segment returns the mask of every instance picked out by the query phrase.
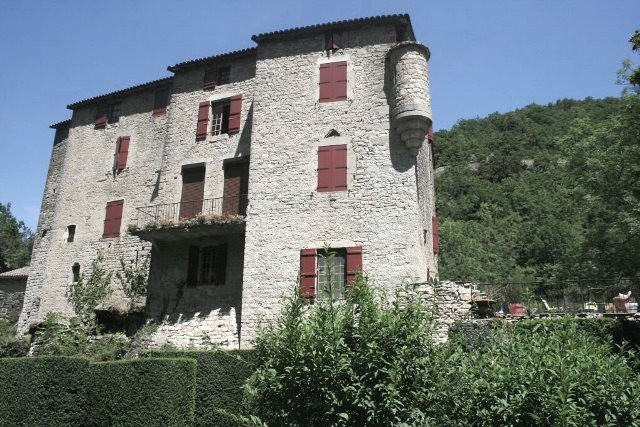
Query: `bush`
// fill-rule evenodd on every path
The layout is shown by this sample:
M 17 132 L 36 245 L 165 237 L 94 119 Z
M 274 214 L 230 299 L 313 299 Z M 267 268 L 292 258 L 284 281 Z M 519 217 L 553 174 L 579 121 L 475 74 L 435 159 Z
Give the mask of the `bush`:
M 510 329 L 498 330 L 487 336 L 486 345 L 468 351 L 462 346 L 451 344 L 440 349 L 431 370 L 438 383 L 430 390 L 429 405 L 425 407 L 429 421 L 442 426 L 470 425 L 487 426 L 562 425 L 639 425 L 640 413 L 640 385 L 637 377 L 622 357 L 611 353 L 609 346 L 595 339 L 584 331 L 579 322 L 573 319 L 563 319 L 555 322 L 538 322 Z
M 30 347 L 30 342 L 28 337 L 16 337 L 16 324 L 5 320 L 0 320 L 0 358 L 5 357 L 18 357 L 25 356 L 28 354 Z
M 334 301 L 331 297 L 317 299 L 313 305 L 301 298 L 298 288 L 289 298 L 277 324 L 268 327 L 260 332 L 256 344 L 258 368 L 250 379 L 248 388 L 251 405 L 256 414 L 270 425 L 328 426 L 343 425 L 396 425 L 402 422 L 422 425 L 422 414 L 418 406 L 423 399 L 425 386 L 431 382 L 429 366 L 433 349 L 431 337 L 431 318 L 425 306 L 412 297 L 412 292 L 398 293 L 393 302 L 374 292 L 365 279 L 359 278 L 349 291 L 344 301 Z
M 91 372 L 87 386 L 89 407 L 87 424 L 99 426 L 139 426 L 143 425 L 176 426 L 192 425 L 194 420 L 196 363 L 192 359 L 137 359 L 109 362 L 101 362 L 91 365 Z
M 226 417 L 220 414 L 220 409 L 236 414 L 242 414 L 246 411 L 242 404 L 243 398 L 243 386 L 247 378 L 251 375 L 255 368 L 254 355 L 252 350 L 208 351 L 157 350 L 143 353 L 143 357 L 161 358 L 172 357 L 195 359 L 197 363 L 196 380 L 196 393 L 195 424 L 202 426 L 228 426 L 237 425 L 232 421 L 228 421 Z
M 40 358 L 0 359 L 0 425 L 10 426 L 61 426 L 84 425 L 84 413 L 86 398 L 86 385 L 85 380 L 89 372 L 89 361 L 85 359 L 65 357 L 44 357 Z

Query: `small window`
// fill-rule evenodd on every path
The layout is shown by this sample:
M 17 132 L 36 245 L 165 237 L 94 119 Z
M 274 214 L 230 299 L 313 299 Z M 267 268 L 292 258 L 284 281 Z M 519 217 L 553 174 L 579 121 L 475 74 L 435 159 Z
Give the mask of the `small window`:
M 346 253 L 344 249 L 331 249 L 330 251 L 318 250 L 317 293 L 320 297 L 332 295 L 335 298 L 343 298 L 346 279 Z
M 190 286 L 224 286 L 226 282 L 227 248 L 227 244 L 221 244 L 223 245 L 198 247 L 199 246 L 191 246 L 189 250 L 188 271 L 187 284 Z
M 69 225 L 67 228 L 67 242 L 74 242 L 75 235 L 76 229 L 76 225 Z
M 213 90 L 216 86 L 229 83 L 230 79 L 230 66 L 224 66 L 226 67 L 213 68 L 205 71 L 204 79 L 203 84 L 203 90 Z
M 215 102 L 213 105 L 213 110 L 211 131 L 212 135 L 217 135 L 224 134 L 228 133 L 229 126 L 230 106 L 230 102 L 231 101 L 227 100 L 222 102 Z
M 109 112 L 109 120 L 108 118 L 109 123 L 115 123 L 119 122 L 119 119 L 121 115 L 121 102 L 115 102 L 110 105 Z
M 152 115 L 155 116 L 160 116 L 165 114 L 169 103 L 169 89 L 165 87 L 157 90 L 154 95 L 154 103 Z
M 80 266 L 78 263 L 74 263 L 72 267 L 72 271 L 73 281 L 75 283 L 79 282 L 80 278 Z
M 331 102 L 347 100 L 347 61 L 341 61 L 339 62 L 326 63 L 320 65 L 319 80 L 319 102 Z

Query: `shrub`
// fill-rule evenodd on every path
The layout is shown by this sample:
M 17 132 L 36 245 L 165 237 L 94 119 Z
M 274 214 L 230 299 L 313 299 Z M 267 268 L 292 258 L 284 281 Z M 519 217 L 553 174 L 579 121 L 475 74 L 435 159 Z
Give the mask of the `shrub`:
M 89 406 L 87 424 L 101 426 L 139 426 L 143 425 L 174 426 L 192 425 L 194 419 L 196 362 L 189 359 L 138 359 L 110 362 L 92 363 L 87 386 Z
M 5 320 L 0 320 L 0 357 L 16 357 L 25 356 L 28 354 L 30 347 L 30 341 L 28 337 L 16 337 L 16 324 Z
M 637 377 L 622 357 L 611 353 L 610 348 L 587 334 L 574 319 L 563 319 L 551 323 L 541 322 L 512 329 L 498 330 L 487 336 L 487 344 L 467 352 L 463 346 L 452 344 L 439 349 L 432 371 L 438 383 L 430 390 L 429 405 L 424 408 L 430 422 L 445 426 L 464 425 L 494 426 L 555 425 L 637 425 L 640 418 L 640 385 Z
M 195 424 L 202 426 L 219 426 L 236 425 L 235 421 L 230 421 L 220 413 L 220 409 L 235 414 L 241 414 L 246 411 L 242 404 L 243 398 L 243 386 L 247 378 L 251 375 L 255 368 L 254 356 L 252 350 L 210 351 L 204 351 L 156 350 L 143 353 L 142 357 L 162 358 L 173 357 L 194 359 L 197 363 L 196 380 L 196 393 Z
M 317 299 L 313 305 L 301 298 L 298 289 L 290 296 L 277 323 L 262 329 L 256 342 L 257 370 L 250 379 L 248 388 L 250 403 L 258 416 L 270 425 L 324 426 L 329 425 L 395 425 L 402 422 L 421 424 L 422 414 L 417 408 L 424 396 L 425 385 L 431 382 L 428 367 L 433 350 L 431 336 L 431 318 L 425 306 L 412 296 L 412 292 L 398 293 L 391 303 L 385 296 L 374 292 L 365 279 L 359 278 L 349 291 L 344 301 L 334 301 L 331 297 Z
M 61 426 L 84 425 L 85 393 L 85 379 L 89 372 L 89 361 L 85 359 L 64 357 L 44 357 L 40 358 L 0 359 L 0 425 L 10 426 Z

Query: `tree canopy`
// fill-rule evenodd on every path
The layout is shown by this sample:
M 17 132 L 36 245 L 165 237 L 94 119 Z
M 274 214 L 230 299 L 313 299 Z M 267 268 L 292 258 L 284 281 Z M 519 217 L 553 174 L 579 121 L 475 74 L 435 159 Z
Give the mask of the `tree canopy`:
M 10 203 L 5 205 L 0 202 L 0 272 L 7 271 L 22 267 L 29 264 L 33 240 L 33 234 L 29 228 L 23 222 L 16 219 L 12 213 Z

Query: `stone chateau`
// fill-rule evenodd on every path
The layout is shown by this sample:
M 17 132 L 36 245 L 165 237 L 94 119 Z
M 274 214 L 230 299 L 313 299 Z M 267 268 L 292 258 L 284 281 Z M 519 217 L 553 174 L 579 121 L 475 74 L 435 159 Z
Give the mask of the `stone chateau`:
M 55 136 L 19 328 L 24 333 L 51 312 L 73 313 L 65 295 L 70 285 L 91 270 L 92 262 L 101 253 L 103 267 L 114 272 L 126 267 L 148 269 L 147 300 L 136 304 L 126 298 L 114 273 L 113 292 L 101 310 L 122 313 L 133 306 L 161 324 L 152 337 L 153 345 L 200 346 L 204 341 L 228 348 L 249 347 L 261 321 L 276 317 L 282 304 L 282 295 L 290 292 L 299 275 L 303 296 L 320 299 L 326 291 L 329 262 L 339 295 L 361 270 L 378 284 L 391 288 L 408 281 L 428 287 L 436 276 L 438 245 L 434 202 L 433 137 L 428 72 L 429 49 L 415 39 L 409 15 L 385 15 L 276 31 L 252 36 L 255 47 L 184 62 L 168 67 L 173 76 L 69 104 L 72 118 L 53 125 Z M 329 261 L 321 255 L 328 244 L 336 254 Z

